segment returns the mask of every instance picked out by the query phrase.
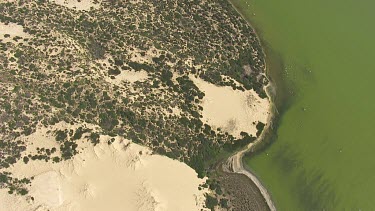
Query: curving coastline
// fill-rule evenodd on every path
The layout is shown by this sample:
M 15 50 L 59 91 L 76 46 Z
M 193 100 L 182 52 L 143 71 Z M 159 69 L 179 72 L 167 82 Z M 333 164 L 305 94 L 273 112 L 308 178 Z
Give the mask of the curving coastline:
M 265 188 L 257 177 L 251 172 L 244 168 L 243 163 L 243 157 L 246 153 L 251 151 L 253 148 L 255 146 L 262 141 L 271 124 L 273 116 L 273 112 L 272 111 L 273 107 L 271 107 L 271 113 L 268 118 L 266 126 L 262 132 L 262 134 L 253 142 L 248 145 L 243 149 L 237 152 L 233 155 L 229 157 L 223 165 L 223 171 L 230 173 L 233 173 L 242 174 L 248 177 L 257 187 L 261 193 L 271 211 L 276 211 L 276 208 L 272 199 L 266 188 Z M 268 86 L 272 87 L 272 86 L 271 82 L 266 88 L 266 92 L 269 100 L 271 101 L 271 106 L 272 104 L 271 96 L 267 90 Z
M 273 101 L 272 97 L 275 93 L 275 88 L 267 76 L 267 61 L 265 64 L 264 71 L 265 75 L 270 83 L 265 87 L 266 94 L 271 104 L 270 110 L 270 114 L 266 122 L 266 126 L 259 137 L 253 142 L 249 144 L 244 148 L 228 158 L 223 164 L 222 168 L 224 172 L 242 174 L 246 176 L 254 183 L 261 193 L 271 211 L 277 211 L 276 207 L 270 195 L 267 190 L 262 184 L 260 180 L 250 171 L 245 168 L 243 164 L 243 158 L 246 153 L 252 151 L 257 144 L 261 143 L 272 124 L 272 120 L 274 117 L 275 112 L 278 113 L 277 109 Z M 232 0 L 227 0 L 232 6 L 253 29 L 259 41 L 261 40 L 258 34 L 255 29 L 252 25 L 237 7 L 233 4 Z M 272 93 L 269 92 L 268 88 L 270 88 Z

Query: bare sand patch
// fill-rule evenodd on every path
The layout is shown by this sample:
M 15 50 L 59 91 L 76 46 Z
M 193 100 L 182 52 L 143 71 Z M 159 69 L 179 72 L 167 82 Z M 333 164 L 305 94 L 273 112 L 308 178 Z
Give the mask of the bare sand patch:
M 202 121 L 215 128 L 220 128 L 224 131 L 236 137 L 241 138 L 240 133 L 243 132 L 256 136 L 257 131 L 256 126 L 257 122 L 267 123 L 268 116 L 270 115 L 270 103 L 268 99 L 263 99 L 253 90 L 248 90 L 244 91 L 238 90 L 233 90 L 233 88 L 228 86 L 220 87 L 190 75 L 190 78 L 200 90 L 205 93 L 202 104 L 203 109 L 202 114 Z
M 87 11 L 91 9 L 91 8 L 98 9 L 100 5 L 99 1 L 98 0 L 96 4 L 94 0 L 50 0 L 50 2 L 53 2 L 59 5 L 64 6 L 71 9 L 80 10 L 85 10 Z
M 115 76 L 115 78 L 113 79 L 111 79 L 108 77 L 107 81 L 114 84 L 119 85 L 123 82 L 125 81 L 128 82 L 133 83 L 137 81 L 145 81 L 149 77 L 147 72 L 143 70 L 139 71 L 127 70 L 122 70 L 120 74 Z
M 205 192 L 198 190 L 199 185 L 203 183 L 205 179 L 199 179 L 195 171 L 183 163 L 160 155 L 155 155 L 147 148 L 117 136 L 111 146 L 106 142 L 111 138 L 107 136 L 101 136 L 101 143 L 95 146 L 87 144 L 87 140 L 81 139 L 77 142 L 80 146 L 86 145 L 73 159 L 54 163 L 31 159 L 27 165 L 20 160 L 8 170 L 16 177 L 34 177 L 29 188 L 28 196 L 9 195 L 4 189 L 0 189 L 0 210 L 18 211 L 41 210 L 61 211 L 71 210 L 78 211 L 127 210 L 154 211 L 173 211 L 178 210 L 185 211 L 199 210 L 203 208 Z M 38 136 L 44 133 L 44 138 L 49 137 L 53 142 L 54 136 L 43 132 L 47 130 L 38 129 L 32 140 L 28 141 L 38 142 Z M 60 130 L 64 125 L 58 124 Z M 29 153 L 28 148 L 24 155 Z
M 0 0 L 0 3 L 9 2 L 15 2 L 17 0 Z
M 15 23 L 9 23 L 7 24 L 0 22 L 0 39 L 2 39 L 4 43 L 5 42 L 11 42 L 16 43 L 18 42 L 14 40 L 15 37 L 22 38 L 27 38 L 31 37 L 29 34 L 24 32 L 23 30 L 24 30 L 23 26 L 19 25 Z

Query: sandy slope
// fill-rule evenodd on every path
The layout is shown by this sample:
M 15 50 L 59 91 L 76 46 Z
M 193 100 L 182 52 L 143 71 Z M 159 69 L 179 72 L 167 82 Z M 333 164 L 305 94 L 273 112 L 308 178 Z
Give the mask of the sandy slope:
M 9 195 L 4 189 L 0 190 L 0 210 L 13 211 L 43 210 L 60 211 L 75 211 L 130 210 L 149 211 L 153 210 L 160 211 L 169 210 L 174 211 L 178 210 L 185 211 L 199 210 L 203 207 L 205 191 L 199 191 L 197 187 L 205 181 L 198 178 L 194 170 L 179 161 L 158 155 L 153 155 L 151 151 L 145 147 L 133 143 L 118 136 L 111 146 L 106 143 L 109 137 L 101 136 L 101 143 L 94 147 L 82 139 L 79 145 L 84 148 L 81 153 L 77 155 L 71 160 L 53 164 L 45 161 L 31 161 L 26 165 L 21 161 L 15 164 L 10 170 L 15 177 L 36 177 L 32 181 L 28 197 Z M 33 142 L 40 140 L 45 143 L 49 140 L 51 145 L 54 141 L 43 127 L 31 136 Z M 29 199 L 32 195 L 34 200 Z M 34 146 L 29 149 L 33 151 Z
M 202 113 L 203 117 L 202 121 L 214 127 L 220 128 L 236 137 L 241 137 L 240 134 L 242 131 L 255 136 L 257 131 L 256 127 L 256 123 L 261 122 L 266 123 L 267 119 L 270 114 L 269 110 L 270 106 L 269 100 L 260 98 L 257 93 L 253 90 L 242 91 L 238 90 L 233 90 L 230 86 L 220 87 L 198 78 L 191 76 L 190 78 L 196 85 L 199 89 L 205 93 L 202 106 L 204 108 Z

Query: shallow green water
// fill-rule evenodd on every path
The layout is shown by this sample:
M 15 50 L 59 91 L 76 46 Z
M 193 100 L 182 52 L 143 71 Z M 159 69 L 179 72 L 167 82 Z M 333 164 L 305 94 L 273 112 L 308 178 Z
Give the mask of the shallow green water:
M 270 191 L 278 209 L 283 211 L 298 210 L 375 210 L 375 51 L 375 1 L 367 0 L 317 0 L 313 1 L 301 0 L 254 0 L 248 1 L 251 7 L 247 7 L 247 0 L 232 0 L 257 29 L 263 40 L 275 51 L 280 54 L 284 64 L 284 79 L 292 90 L 293 104 L 283 113 L 277 133 L 278 137 L 274 143 L 263 152 L 251 158 L 246 158 L 246 163 L 259 177 Z

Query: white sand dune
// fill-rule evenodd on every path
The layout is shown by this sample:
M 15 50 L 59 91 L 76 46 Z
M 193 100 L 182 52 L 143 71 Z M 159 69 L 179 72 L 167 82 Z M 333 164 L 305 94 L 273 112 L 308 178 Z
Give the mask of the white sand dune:
M 71 160 L 54 163 L 42 161 L 29 161 L 28 165 L 20 161 L 9 169 L 16 177 L 33 177 L 28 196 L 22 196 L 8 195 L 4 189 L 0 189 L 0 210 L 13 211 L 42 211 L 46 210 L 57 211 L 99 211 L 108 210 L 115 211 L 120 210 L 133 211 L 179 211 L 185 211 L 202 210 L 204 202 L 204 191 L 199 191 L 197 187 L 205 181 L 198 178 L 196 172 L 185 164 L 160 155 L 155 155 L 147 148 L 118 137 L 111 145 L 106 144 L 109 137 L 101 136 L 101 143 L 95 146 L 85 143 L 87 140 L 79 140 L 81 146 L 86 146 L 82 151 Z M 39 136 L 32 135 L 34 143 L 39 140 L 35 139 L 42 134 L 52 139 L 54 138 L 40 130 L 35 133 Z
M 190 76 L 190 78 L 200 90 L 204 92 L 205 94 L 202 105 L 203 109 L 202 114 L 202 121 L 214 127 L 219 128 L 228 133 L 236 137 L 241 137 L 240 134 L 242 131 L 255 136 L 257 131 L 256 126 L 258 122 L 266 123 L 270 114 L 270 103 L 268 99 L 263 99 L 253 90 L 248 90 L 244 91 L 238 90 L 233 90 L 232 87 L 227 86 L 221 87 L 215 85 L 196 77 Z

